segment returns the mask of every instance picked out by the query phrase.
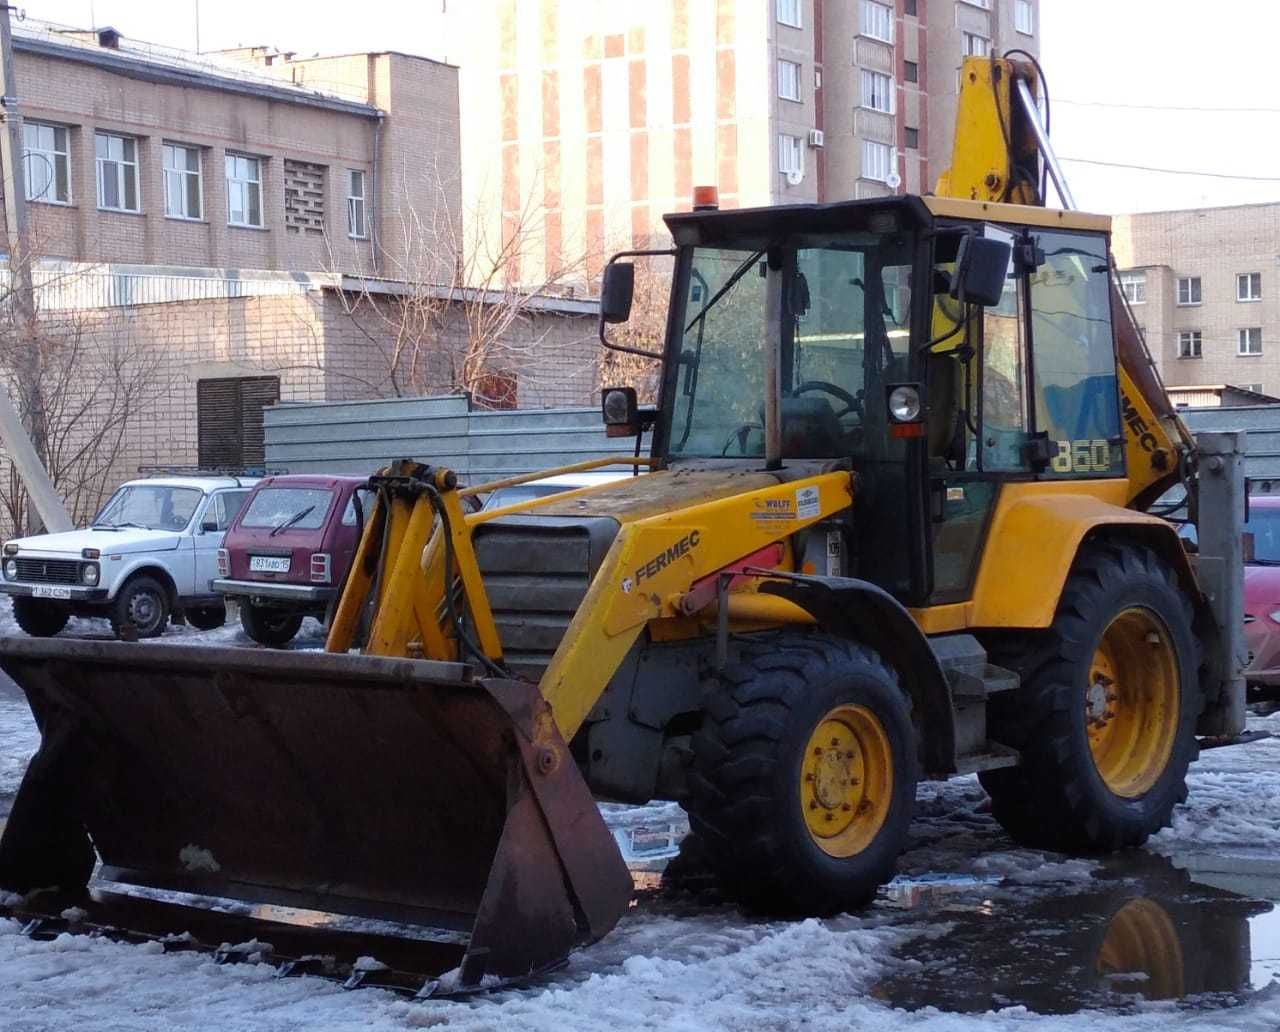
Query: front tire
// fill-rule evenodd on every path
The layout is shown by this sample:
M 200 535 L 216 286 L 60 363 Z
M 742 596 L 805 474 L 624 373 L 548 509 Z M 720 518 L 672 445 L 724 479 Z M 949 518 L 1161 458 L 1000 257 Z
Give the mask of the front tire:
M 48 637 L 55 636 L 64 629 L 70 618 L 69 609 L 47 601 L 24 596 L 14 596 L 12 601 L 15 620 L 23 631 L 32 637 Z
M 985 772 L 979 777 L 992 799 L 994 816 L 1014 838 L 1025 845 L 1067 852 L 1099 853 L 1137 846 L 1169 823 L 1173 807 L 1186 797 L 1186 772 L 1198 749 L 1194 728 L 1204 702 L 1198 679 L 1199 652 L 1190 605 L 1173 572 L 1152 550 L 1128 544 L 1101 544 L 1082 554 L 1065 586 L 1053 624 L 1038 647 L 1015 664 L 1023 678 L 1021 688 L 997 704 L 994 736 L 1022 750 L 1022 767 Z
M 820 635 L 794 635 L 751 648 L 721 673 L 706 702 L 702 727 L 694 738 L 689 811 L 692 828 L 704 843 L 707 858 L 725 894 L 752 909 L 768 913 L 825 915 L 865 905 L 894 873 L 912 815 L 917 778 L 916 743 L 907 700 L 893 674 L 874 651 L 856 643 Z
M 161 637 L 168 622 L 170 611 L 170 601 L 168 589 L 155 578 L 143 575 L 135 577 L 126 583 L 111 604 L 109 617 L 114 634 L 118 639 L 125 640 L 135 636 L 139 639 Z
M 303 621 L 303 616 L 288 611 L 255 606 L 245 601 L 240 604 L 240 618 L 243 629 L 250 638 L 261 644 L 273 647 L 280 647 L 289 643 L 299 631 Z

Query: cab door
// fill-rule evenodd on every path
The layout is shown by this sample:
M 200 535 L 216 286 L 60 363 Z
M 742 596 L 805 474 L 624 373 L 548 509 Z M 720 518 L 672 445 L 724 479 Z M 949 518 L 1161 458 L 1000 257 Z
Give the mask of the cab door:
M 1034 473 L 1028 363 L 1028 278 L 1018 258 L 1023 249 L 1014 245 L 1000 305 L 981 309 L 949 348 L 933 351 L 928 359 L 931 413 L 929 448 L 933 587 L 930 605 L 958 602 L 969 597 L 990 518 L 1002 483 L 1010 479 L 1025 479 Z M 934 333 L 938 335 L 966 318 L 960 304 L 943 295 L 939 301 Z M 985 226 L 984 235 L 1018 245 L 1027 241 L 999 227 Z
M 213 595 L 212 582 L 218 575 L 217 553 L 223 542 L 227 530 L 249 493 L 249 489 L 229 489 L 214 492 L 206 501 L 205 507 L 196 524 L 194 537 L 195 573 L 194 593 L 198 595 Z

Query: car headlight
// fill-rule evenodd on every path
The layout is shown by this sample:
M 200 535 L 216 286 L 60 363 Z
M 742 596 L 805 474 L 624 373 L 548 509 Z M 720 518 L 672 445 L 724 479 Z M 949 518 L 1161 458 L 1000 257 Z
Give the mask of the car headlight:
M 98 583 L 100 574 L 98 563 L 87 563 L 82 567 L 81 574 L 81 578 L 84 584 L 89 585 L 95 585 Z
M 18 578 L 18 565 L 15 559 L 10 558 L 5 561 L 4 566 L 4 574 L 7 579 L 12 580 Z

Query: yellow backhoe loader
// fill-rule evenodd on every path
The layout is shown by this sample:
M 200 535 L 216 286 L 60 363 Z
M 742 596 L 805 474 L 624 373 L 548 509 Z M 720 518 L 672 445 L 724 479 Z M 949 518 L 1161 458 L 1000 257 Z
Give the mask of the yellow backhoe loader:
M 171 903 L 245 901 L 305 913 L 397 922 L 409 937 L 455 948 L 452 989 L 534 976 L 610 930 L 628 904 L 631 882 L 594 801 L 679 800 L 727 896 L 759 912 L 821 915 L 864 904 L 892 874 L 907 833 L 918 780 L 978 772 L 1002 824 L 1020 842 L 1078 853 L 1134 847 L 1168 823 L 1201 736 L 1228 737 L 1243 729 L 1239 526 L 1244 502 L 1238 443 L 1227 435 L 1195 442 L 1177 418 L 1115 284 L 1106 218 L 1046 208 L 1047 177 L 1070 199 L 1037 114 L 1038 73 L 1015 60 L 966 61 L 953 162 L 934 195 L 721 211 L 705 193 L 693 211 L 667 216 L 674 269 L 658 405 L 645 409 L 628 387 L 604 390 L 601 414 L 612 435 L 652 435 L 634 477 L 474 513 L 464 500 L 502 485 L 460 486 L 452 472 L 403 460 L 370 480 L 375 496 L 322 653 L 12 639 L 0 643 L 0 665 L 25 690 L 43 735 L 0 844 L 0 887 L 23 893 L 49 885 L 88 904 L 142 890 Z M 633 252 L 611 261 L 603 281 L 601 337 L 629 316 Z M 1200 551 L 1190 556 L 1157 500 L 1178 486 Z

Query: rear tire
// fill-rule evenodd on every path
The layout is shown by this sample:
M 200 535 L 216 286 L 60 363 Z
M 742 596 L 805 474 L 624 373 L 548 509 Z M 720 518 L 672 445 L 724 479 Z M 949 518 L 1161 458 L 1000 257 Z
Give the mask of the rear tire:
M 287 644 L 297 635 L 303 621 L 303 616 L 285 611 L 255 606 L 246 601 L 240 604 L 240 620 L 245 633 L 252 639 L 261 644 L 273 647 L 279 647 Z
M 992 799 L 994 816 L 1014 839 L 1025 845 L 1068 852 L 1100 853 L 1135 847 L 1169 823 L 1173 807 L 1186 797 L 1186 772 L 1198 751 L 1194 728 L 1204 702 L 1198 678 L 1199 654 L 1191 607 L 1172 570 L 1150 549 L 1127 544 L 1100 544 L 1081 554 L 1064 588 L 1055 619 L 1038 648 L 1014 659 L 994 651 L 994 660 L 1017 668 L 1022 676 L 1021 688 L 996 702 L 993 736 L 1022 751 L 1022 766 L 981 773 L 980 780 Z
M 161 582 L 150 576 L 143 575 L 134 577 L 125 584 L 111 604 L 109 618 L 115 636 L 122 640 L 135 636 L 139 639 L 154 638 L 162 635 L 168 622 L 170 613 L 170 598 L 168 590 Z
M 14 596 L 12 600 L 14 617 L 20 628 L 29 635 L 35 637 L 47 637 L 54 636 L 64 629 L 70 618 L 70 613 L 68 609 L 45 600 L 22 596 Z
M 188 623 L 198 631 L 210 631 L 221 627 L 226 623 L 227 613 L 225 605 L 214 605 L 189 608 L 185 611 L 185 617 Z
M 688 805 L 692 830 L 698 835 L 724 894 L 752 909 L 769 913 L 823 915 L 861 906 L 892 876 L 911 821 L 917 777 L 916 743 L 907 700 L 893 674 L 874 651 L 853 642 L 820 635 L 794 635 L 751 648 L 722 672 L 707 698 L 702 726 L 693 740 L 694 761 Z

